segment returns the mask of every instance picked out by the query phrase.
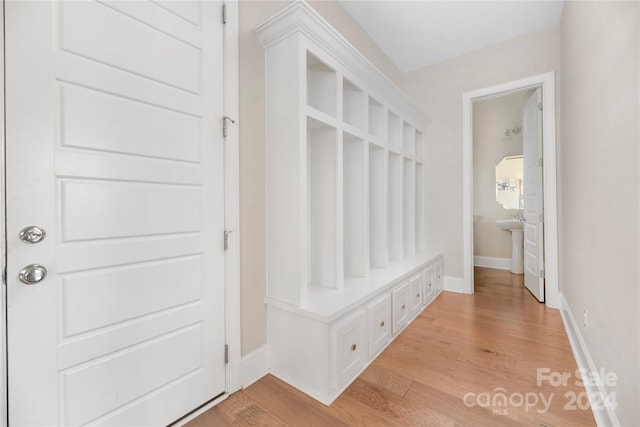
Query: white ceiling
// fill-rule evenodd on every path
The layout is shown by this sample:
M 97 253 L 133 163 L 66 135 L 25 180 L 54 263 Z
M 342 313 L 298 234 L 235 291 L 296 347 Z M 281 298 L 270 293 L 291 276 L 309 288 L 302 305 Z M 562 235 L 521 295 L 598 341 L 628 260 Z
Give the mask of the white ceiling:
M 441 61 L 521 35 L 558 24 L 561 18 L 564 1 L 402 1 L 392 0 L 376 1 L 340 0 L 341 4 L 357 21 L 401 71 L 406 72 Z

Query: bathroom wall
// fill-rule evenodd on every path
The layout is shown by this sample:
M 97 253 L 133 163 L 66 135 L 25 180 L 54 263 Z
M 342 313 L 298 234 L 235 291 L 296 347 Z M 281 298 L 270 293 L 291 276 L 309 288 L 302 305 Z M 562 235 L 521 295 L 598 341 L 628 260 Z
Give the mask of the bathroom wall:
M 473 103 L 473 121 L 474 215 L 482 215 L 481 219 L 474 224 L 474 256 L 505 258 L 511 259 L 511 240 L 510 233 L 499 229 L 495 223 L 495 219 L 507 219 L 519 211 L 505 210 L 496 200 L 496 185 L 495 166 L 506 156 L 523 154 L 522 132 L 508 140 L 503 140 L 505 130 L 513 128 L 516 124 L 522 127 L 522 108 L 534 91 L 529 90 Z
M 640 237 L 640 149 L 640 53 L 639 2 L 566 2 L 561 24 L 562 48 L 561 98 L 560 120 L 563 124 L 560 145 L 561 159 L 557 169 L 561 177 L 560 216 L 560 286 L 596 366 L 617 374 L 617 386 L 608 389 L 615 392 L 618 404 L 617 415 L 622 426 L 640 425 Z M 582 320 L 584 309 L 588 309 L 588 330 L 584 328 Z
M 266 343 L 266 308 L 264 302 L 266 287 L 266 205 L 265 180 L 266 176 L 265 145 L 265 123 L 264 50 L 255 34 L 254 28 L 288 4 L 288 1 L 239 1 L 239 121 L 240 189 L 240 267 L 242 355 L 246 355 Z M 335 1 L 312 1 L 308 3 L 365 56 L 397 85 L 401 84 L 402 74 L 369 37 L 355 20 Z
M 427 218 L 428 246 L 430 250 L 444 250 L 445 276 L 461 277 L 463 260 L 462 249 L 462 93 L 550 71 L 558 70 L 560 65 L 560 40 L 559 25 L 539 31 L 527 34 L 426 67 L 404 74 L 404 91 L 432 122 L 426 130 L 425 137 L 427 141 L 426 149 L 428 206 Z

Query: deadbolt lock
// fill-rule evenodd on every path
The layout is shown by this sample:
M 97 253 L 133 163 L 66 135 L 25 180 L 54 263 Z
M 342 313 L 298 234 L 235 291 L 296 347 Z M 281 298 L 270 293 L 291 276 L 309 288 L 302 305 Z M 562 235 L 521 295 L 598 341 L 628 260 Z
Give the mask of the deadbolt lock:
M 45 230 L 37 226 L 28 226 L 21 230 L 19 234 L 19 239 L 26 243 L 33 244 L 40 242 L 47 236 Z

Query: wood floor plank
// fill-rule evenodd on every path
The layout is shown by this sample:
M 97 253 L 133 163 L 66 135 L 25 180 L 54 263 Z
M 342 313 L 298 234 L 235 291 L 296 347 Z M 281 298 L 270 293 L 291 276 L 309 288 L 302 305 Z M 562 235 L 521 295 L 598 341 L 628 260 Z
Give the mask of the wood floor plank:
M 359 403 L 368 411 L 388 420 L 394 425 L 421 426 L 454 426 L 456 420 L 444 414 L 438 410 L 427 405 L 418 405 L 412 404 L 411 400 L 401 397 L 359 378 L 345 391 L 345 398 Z
M 401 397 L 404 397 L 411 386 L 412 380 L 404 376 L 389 369 L 387 369 L 375 363 L 374 365 L 370 366 L 361 374 L 359 378 L 369 383 L 384 389 Z
M 403 331 L 395 340 L 345 391 L 330 407 L 325 406 L 269 374 L 245 390 L 238 392 L 189 423 L 187 427 L 232 426 L 338 426 L 533 426 L 538 427 L 595 426 L 592 411 L 568 408 L 568 396 L 584 393 L 584 388 L 576 383 L 575 373 L 577 369 L 559 312 L 539 303 L 523 286 L 523 277 L 503 270 L 475 268 L 475 295 L 466 295 L 444 292 Z M 567 384 L 555 386 L 539 379 L 538 369 L 546 369 L 551 372 L 568 373 L 571 377 Z M 518 401 L 518 395 L 531 400 L 529 405 Z M 534 395 L 538 400 L 533 406 Z
M 339 427 L 347 427 L 347 425 L 334 416 L 324 410 L 324 405 L 315 402 L 309 397 L 295 393 L 293 388 L 271 376 L 269 376 L 262 381 L 257 382 L 253 387 L 250 387 L 243 392 L 262 406 L 278 414 L 279 418 L 286 419 L 289 425 L 306 426 L 325 426 L 329 425 Z
M 270 408 L 266 409 L 248 397 L 247 393 L 235 393 L 215 407 L 212 410 L 217 413 L 227 422 L 234 426 L 244 427 L 245 426 L 270 426 L 277 427 L 291 425 L 281 420 Z M 197 417 L 192 423 L 200 420 Z M 192 427 L 191 422 L 186 425 Z

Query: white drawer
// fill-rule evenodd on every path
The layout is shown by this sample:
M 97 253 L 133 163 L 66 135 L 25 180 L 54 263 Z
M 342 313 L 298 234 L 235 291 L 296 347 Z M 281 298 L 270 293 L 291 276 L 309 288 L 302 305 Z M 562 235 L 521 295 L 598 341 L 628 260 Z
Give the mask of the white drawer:
M 419 312 L 422 307 L 423 303 L 423 277 L 422 273 L 411 278 L 410 283 L 410 313 L 411 317 L 415 316 Z
M 424 283 L 423 300 L 423 304 L 425 305 L 430 302 L 434 295 L 435 290 L 434 279 L 434 266 L 427 268 L 424 272 Z
M 367 341 L 366 324 L 367 314 L 365 310 L 360 310 L 352 315 L 336 324 L 333 331 L 333 384 L 334 388 L 339 388 L 351 380 L 359 371 L 367 359 Z M 309 368 L 314 369 L 311 365 Z
M 435 280 L 434 278 L 436 291 L 437 292 L 443 289 L 443 265 L 442 261 L 438 261 L 435 265 Z
M 391 296 L 387 294 L 368 305 L 368 314 L 369 348 L 369 356 L 373 356 L 377 353 L 384 347 L 391 337 Z
M 407 323 L 409 319 L 410 304 L 409 299 L 410 286 L 409 282 L 405 282 L 392 291 L 392 307 L 393 329 L 393 333 L 396 333 L 402 329 Z

